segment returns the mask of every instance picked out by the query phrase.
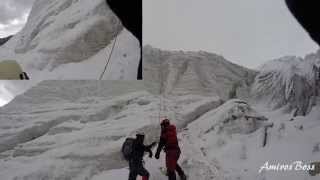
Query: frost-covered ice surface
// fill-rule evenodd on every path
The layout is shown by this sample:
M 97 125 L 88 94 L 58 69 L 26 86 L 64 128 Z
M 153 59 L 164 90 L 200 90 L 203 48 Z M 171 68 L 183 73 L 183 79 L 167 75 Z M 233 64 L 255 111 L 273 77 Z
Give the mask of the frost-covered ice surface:
M 316 69 L 320 67 L 320 50 L 316 53 L 307 55 L 305 58 L 295 57 L 291 56 L 285 57 L 271 61 L 262 66 L 261 66 L 259 74 L 256 78 L 253 86 L 252 93 L 255 97 L 255 101 L 259 103 L 268 104 L 270 108 L 276 109 L 284 107 L 286 112 L 290 112 L 293 110 L 297 115 L 301 115 L 309 113 L 311 109 L 311 107 L 315 105 L 317 100 L 316 98 L 319 85 L 317 87 L 316 80 L 318 79 Z
M 12 59 L 17 61 L 33 80 L 37 81 L 51 79 L 98 79 L 103 71 L 112 48 L 116 36 L 118 36 L 114 51 L 106 73 L 103 78 L 117 80 L 121 79 L 132 80 L 136 79 L 137 69 L 140 57 L 139 42 L 127 30 L 123 29 L 121 23 L 108 7 L 105 0 L 36 0 L 33 7 L 27 22 L 24 28 L 4 45 L 0 47 L 0 60 Z
M 292 116 L 281 111 L 271 111 L 262 106 L 252 106 L 248 102 L 238 99 L 234 99 L 224 102 L 218 97 L 197 94 L 181 95 L 163 95 L 160 99 L 158 94 L 151 93 L 153 90 L 147 82 L 103 81 L 44 81 L 16 98 L 6 106 L 0 109 L 0 176 L 4 179 L 10 180 L 71 179 L 77 180 L 90 179 L 94 180 L 113 179 L 125 180 L 128 176 L 128 163 L 122 159 L 120 149 L 125 137 L 132 136 L 137 132 L 145 132 L 147 137 L 146 143 L 157 140 L 160 132 L 159 127 L 159 116 L 160 100 L 162 108 L 160 116 L 165 116 L 171 119 L 177 126 L 179 130 L 178 138 L 182 149 L 182 154 L 179 162 L 190 179 L 217 180 L 303 180 L 314 180 L 319 178 L 310 176 L 304 171 L 274 172 L 270 171 L 259 173 L 259 168 L 266 162 L 292 163 L 293 161 L 300 160 L 306 163 L 319 160 L 320 156 L 320 143 L 319 139 L 320 125 L 319 121 L 320 115 L 319 106 L 315 106 L 309 114 L 305 117 L 298 116 L 292 120 Z M 163 180 L 168 179 L 160 172 L 159 168 L 164 166 L 164 156 L 162 152 L 160 160 L 150 159 L 145 156 L 146 167 L 149 171 L 153 180 Z M 263 146 L 265 131 L 267 126 L 267 145 Z
M 1 109 L 0 125 L 1 129 L 0 147 L 1 157 L 0 170 L 1 178 L 6 179 L 73 179 L 84 179 L 104 170 L 125 167 L 125 164 L 120 155 L 119 149 L 124 137 L 142 127 L 150 125 L 150 120 L 144 117 L 153 112 L 150 110 L 153 106 L 150 101 L 153 97 L 143 89 L 143 84 L 134 82 L 130 83 L 95 81 L 52 81 L 50 82 L 43 82 L 25 93 L 19 96 L 9 104 Z

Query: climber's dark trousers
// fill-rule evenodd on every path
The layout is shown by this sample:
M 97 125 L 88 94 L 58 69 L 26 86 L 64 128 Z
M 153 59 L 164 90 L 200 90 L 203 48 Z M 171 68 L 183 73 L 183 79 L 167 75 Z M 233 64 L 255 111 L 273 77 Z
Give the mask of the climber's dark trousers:
M 148 180 L 150 175 L 148 171 L 143 167 L 143 163 L 142 162 L 138 162 L 130 161 L 129 164 L 129 169 L 130 171 L 129 176 L 129 180 L 136 180 L 137 176 L 139 175 L 143 177 L 143 180 Z
M 318 15 L 319 10 L 318 1 L 316 0 L 286 0 L 287 6 L 298 21 L 310 35 L 312 39 L 320 45 L 320 25 Z
M 186 176 L 185 175 L 182 169 L 178 163 L 176 166 L 176 170 L 179 176 L 180 177 Z
M 178 163 L 178 159 L 179 159 L 181 153 L 180 149 L 169 149 L 171 150 L 166 150 L 166 163 L 168 178 L 170 180 L 176 180 L 176 176 L 175 171 L 177 171 L 177 172 L 181 179 L 182 179 L 186 176 L 185 175 L 182 169 Z
M 175 172 L 176 170 L 180 178 L 184 177 L 185 175 L 182 169 L 179 165 L 178 163 L 176 166 Z M 168 171 L 168 179 L 171 180 L 176 180 L 176 175 L 174 171 L 172 172 Z
M 143 75 L 142 74 L 142 0 L 106 0 L 108 5 L 121 21 L 124 27 L 132 33 L 138 40 L 140 44 L 140 50 L 141 48 L 140 55 L 141 55 L 138 69 L 137 78 L 139 80 L 141 80 Z

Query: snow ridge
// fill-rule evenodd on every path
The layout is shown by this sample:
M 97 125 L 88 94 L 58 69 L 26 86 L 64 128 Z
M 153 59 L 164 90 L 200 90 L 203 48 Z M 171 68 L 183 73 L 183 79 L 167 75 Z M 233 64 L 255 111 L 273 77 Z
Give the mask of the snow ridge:
M 167 94 L 185 95 L 188 93 L 195 94 L 219 96 L 223 99 L 228 99 L 229 93 L 235 84 L 239 84 L 237 91 L 238 96 L 244 98 L 248 97 L 247 92 L 253 81 L 256 72 L 229 62 L 221 56 L 205 52 L 166 51 L 154 48 L 150 46 L 144 46 L 144 76 L 148 82 L 154 82 L 154 86 L 158 86 L 159 92 Z

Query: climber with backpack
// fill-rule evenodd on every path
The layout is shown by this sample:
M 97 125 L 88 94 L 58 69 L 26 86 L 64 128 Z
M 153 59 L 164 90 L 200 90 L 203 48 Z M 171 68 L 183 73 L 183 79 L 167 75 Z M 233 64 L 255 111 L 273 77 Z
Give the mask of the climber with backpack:
M 288 7 L 291 12 L 297 20 L 309 34 L 314 41 L 319 45 L 320 45 L 320 25 L 318 21 L 318 3 L 317 1 L 291 0 L 285 0 Z
M 181 152 L 180 148 L 178 144 L 177 132 L 176 131 L 176 126 L 172 124 L 171 125 L 169 119 L 164 119 L 161 123 L 161 131 L 160 142 L 159 142 L 155 156 L 156 159 L 159 159 L 162 150 L 163 148 L 166 154 L 166 161 L 167 175 L 169 180 L 176 180 L 176 176 L 175 171 L 177 171 L 178 175 L 179 175 L 181 180 L 186 180 L 186 176 L 179 164 L 177 162 L 180 156 Z
M 106 1 L 110 8 L 117 16 L 121 21 L 124 27 L 132 33 L 138 40 L 140 44 L 140 60 L 138 68 L 137 79 L 140 80 L 142 79 L 142 0 L 106 0 Z
M 148 145 L 144 145 L 144 141 L 145 135 L 142 133 L 138 133 L 137 135 L 136 133 L 136 138 L 127 138 L 124 143 L 122 147 L 122 152 L 124 157 L 129 163 L 129 169 L 130 171 L 129 176 L 129 180 L 136 180 L 136 179 L 138 175 L 142 176 L 142 180 L 148 180 L 149 178 L 149 172 L 144 168 L 143 163 L 143 157 L 145 152 L 149 152 L 149 157 L 152 158 L 153 154 L 151 150 L 152 147 L 156 145 L 156 142 L 151 143 L 153 144 Z

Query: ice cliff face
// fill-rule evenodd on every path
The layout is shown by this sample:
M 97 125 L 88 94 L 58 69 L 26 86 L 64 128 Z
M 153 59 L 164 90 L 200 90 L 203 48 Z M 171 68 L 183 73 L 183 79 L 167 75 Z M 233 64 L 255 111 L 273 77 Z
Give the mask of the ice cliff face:
M 125 166 L 126 164 L 121 157 L 119 149 L 124 138 L 136 130 L 142 127 L 147 126 L 150 121 L 145 121 L 144 116 L 151 115 L 148 112 L 153 105 L 151 104 L 152 96 L 144 90 L 142 83 L 133 82 L 120 83 L 122 82 L 100 81 L 45 81 L 19 96 L 9 104 L 1 109 L 0 122 L 0 173 L 2 179 L 34 179 L 86 179 L 104 170 Z M 13 173 L 15 167 L 20 168 L 19 173 Z M 20 165 L 14 167 L 12 165 L 16 163 Z
M 320 51 L 316 52 L 318 53 L 307 55 L 304 59 L 296 57 L 286 57 L 274 60 L 262 66 L 259 74 L 256 78 L 252 90 L 254 97 L 257 102 L 262 102 L 270 105 L 270 108 L 277 109 L 285 106 L 285 110 L 291 112 L 293 109 L 295 115 L 306 115 L 310 111 L 312 106 L 314 106 L 317 100 L 316 96 L 318 96 L 317 91 L 319 87 L 317 83 L 320 62 Z
M 156 86 L 160 83 L 159 92 L 170 94 L 178 94 L 182 95 L 187 93 L 200 94 L 208 94 L 220 97 L 227 100 L 233 88 L 236 96 L 244 98 L 249 97 L 246 93 L 250 87 L 256 73 L 256 72 L 229 62 L 221 56 L 205 52 L 194 52 L 172 51 L 165 51 L 153 48 L 147 45 L 144 49 L 144 76 L 147 81 L 154 82 Z
M 122 31 L 123 28 L 120 21 L 109 8 L 105 0 L 36 0 L 34 4 L 25 27 L 0 49 L 1 58 L 17 60 L 22 66 L 25 71 L 30 74 L 32 79 L 97 79 L 102 71 L 107 58 L 109 54 L 112 41 L 119 34 L 116 51 L 113 55 L 113 64 L 111 69 L 118 69 L 113 73 L 121 73 L 120 71 L 136 69 L 139 59 L 139 45 L 137 41 L 131 34 L 126 31 Z M 95 72 L 94 76 L 87 73 L 82 66 L 85 66 L 87 70 Z M 67 65 L 72 65 L 74 74 L 69 73 L 71 68 Z M 108 79 L 121 79 L 119 76 L 110 78 L 110 74 Z M 130 67 L 126 67 L 128 64 L 133 65 Z
M 159 97 L 150 93 L 143 82 L 103 81 L 44 81 L 17 97 L 11 102 L 0 110 L 0 176 L 5 179 L 29 180 L 34 179 L 89 179 L 104 172 L 124 168 L 128 165 L 121 156 L 120 149 L 125 137 L 132 136 L 136 132 L 144 131 L 147 135 L 146 143 L 157 140 L 160 134 L 159 121 Z M 191 96 L 174 99 L 166 99 L 167 114 L 176 114 L 171 120 L 181 129 L 204 113 L 220 105 L 219 99 L 207 97 Z M 157 169 L 153 169 L 153 178 L 156 174 Z M 197 167 L 189 166 L 196 171 Z M 14 169 L 19 166 L 19 170 Z

